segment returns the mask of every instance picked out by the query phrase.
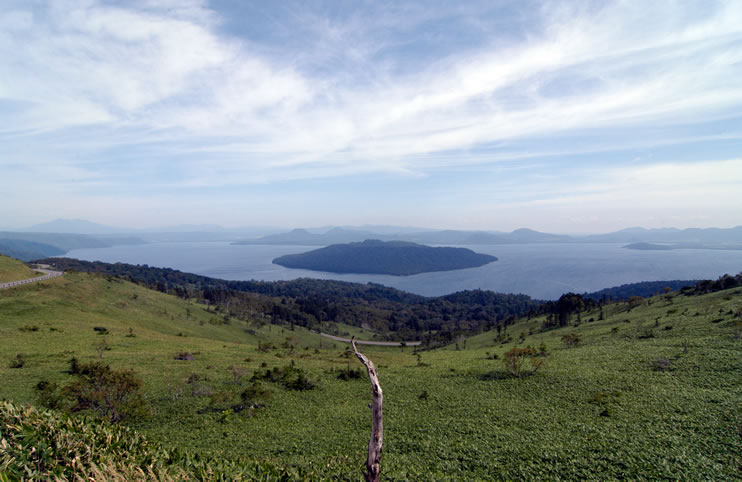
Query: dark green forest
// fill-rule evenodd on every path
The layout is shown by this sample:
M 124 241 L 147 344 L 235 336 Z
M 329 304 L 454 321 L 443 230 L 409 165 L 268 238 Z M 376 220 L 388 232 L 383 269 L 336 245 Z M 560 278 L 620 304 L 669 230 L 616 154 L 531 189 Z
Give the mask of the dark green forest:
M 371 283 L 365 284 L 303 278 L 291 281 L 264 282 L 260 281 L 229 281 L 192 274 L 170 269 L 120 263 L 89 262 L 66 258 L 50 258 L 42 261 L 65 271 L 77 271 L 119 277 L 156 290 L 186 299 L 195 299 L 207 304 L 227 317 L 245 319 L 256 316 L 269 323 L 301 326 L 317 330 L 323 322 L 340 322 L 374 331 L 382 338 L 406 339 L 421 338 L 429 344 L 446 343 L 465 333 L 477 333 L 485 329 L 508 325 L 538 308 L 541 302 L 525 295 L 503 294 L 479 290 L 465 291 L 439 297 L 426 297 Z
M 491 329 L 505 329 L 520 318 L 545 314 L 549 315 L 547 324 L 563 326 L 572 319 L 572 314 L 611 301 L 628 300 L 633 297 L 645 297 L 662 291 L 666 288 L 685 287 L 684 294 L 705 293 L 742 285 L 742 276 L 725 276 L 715 281 L 669 281 L 636 283 L 585 294 L 568 293 L 554 301 L 535 300 L 526 295 L 497 293 L 483 290 L 469 290 L 438 297 L 426 297 L 372 283 L 367 284 L 305 278 L 289 281 L 230 281 L 193 274 L 171 269 L 121 263 L 90 262 L 67 258 L 49 258 L 41 261 L 65 271 L 77 271 L 119 277 L 158 291 L 205 303 L 227 321 L 232 317 L 240 319 L 257 318 L 269 323 L 332 331 L 336 321 L 373 331 L 378 339 L 421 339 L 426 346 L 433 346 L 450 343 L 461 335 L 468 335 Z

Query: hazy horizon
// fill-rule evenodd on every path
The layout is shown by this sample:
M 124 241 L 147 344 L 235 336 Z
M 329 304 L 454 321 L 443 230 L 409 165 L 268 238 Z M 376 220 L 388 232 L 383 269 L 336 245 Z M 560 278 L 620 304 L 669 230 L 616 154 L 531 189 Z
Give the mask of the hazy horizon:
M 163 230 L 177 232 L 186 232 L 190 229 L 203 230 L 254 231 L 262 234 L 277 233 L 300 229 L 315 232 L 324 232 L 335 228 L 365 230 L 379 233 L 388 232 L 395 233 L 394 229 L 399 229 L 398 234 L 429 231 L 444 231 L 452 229 L 444 226 L 406 226 L 384 225 L 356 225 L 288 226 L 222 225 L 212 223 L 200 224 L 159 225 L 143 226 L 115 226 L 78 218 L 72 219 L 57 218 L 37 225 L 15 226 L 0 226 L 0 231 L 6 230 L 22 232 L 29 230 L 33 232 L 44 232 L 39 230 L 40 226 L 56 223 L 91 225 L 91 231 L 85 231 L 82 227 L 70 230 L 50 230 L 45 232 L 89 234 L 96 234 L 94 227 L 109 228 L 114 232 L 135 234 L 141 232 Z M 605 234 L 628 229 L 676 229 L 680 230 L 689 229 L 731 229 L 739 226 L 698 226 L 682 227 L 674 226 L 658 228 L 649 228 L 645 226 L 627 226 L 613 231 L 559 232 L 548 232 L 552 234 L 578 236 L 582 235 Z M 528 229 L 541 232 L 546 232 L 527 226 L 523 226 L 511 230 L 491 229 L 487 228 L 463 230 L 468 231 L 496 232 L 507 233 L 521 229 Z
M 292 227 L 387 225 L 440 229 L 510 231 L 521 228 L 560 234 L 606 233 L 637 226 L 648 228 L 731 227 L 742 225 L 742 2 L 732 0 L 631 2 L 552 2 L 540 0 L 358 2 L 182 0 L 102 0 L 39 2 L 8 0 L 0 16 L 0 229 L 19 229 L 60 218 L 84 219 L 105 225 L 138 228 L 187 224 L 216 224 L 228 227 Z

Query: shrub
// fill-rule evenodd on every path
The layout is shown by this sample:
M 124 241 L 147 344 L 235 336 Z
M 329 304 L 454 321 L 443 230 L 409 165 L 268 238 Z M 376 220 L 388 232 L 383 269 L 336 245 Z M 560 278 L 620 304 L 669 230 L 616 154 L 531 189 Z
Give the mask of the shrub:
M 259 406 L 259 402 L 270 399 L 272 392 L 268 389 L 263 388 L 261 384 L 254 382 L 245 390 L 239 395 L 243 404 L 253 407 Z
M 351 369 L 349 365 L 346 369 L 341 369 L 339 374 L 337 376 L 338 379 L 346 381 L 354 379 L 361 379 L 362 374 L 360 369 Z
M 247 372 L 245 368 L 236 365 L 232 365 L 228 367 L 228 369 L 233 377 L 234 383 L 238 385 L 240 384 L 240 380 L 246 373 Z
M 103 338 L 98 342 L 93 345 L 99 358 L 102 359 L 105 352 L 106 351 L 110 351 L 111 349 L 107 342 L 107 338 Z
M 542 341 L 539 347 L 539 355 L 542 356 L 548 356 L 548 353 L 547 348 L 544 342 Z
M 44 407 L 52 409 L 58 409 L 63 407 L 63 400 L 58 390 L 58 384 L 50 382 L 46 380 L 40 380 L 35 387 L 37 393 L 37 397 L 40 404 Z
M 25 357 L 23 353 L 18 353 L 12 361 L 10 362 L 9 367 L 12 368 L 22 368 L 25 364 Z
M 644 300 L 644 298 L 640 296 L 632 296 L 628 298 L 627 303 L 629 307 L 630 310 L 634 308 L 643 304 Z
M 523 348 L 514 348 L 504 354 L 503 362 L 508 372 L 515 377 L 520 377 L 526 375 L 530 375 L 534 373 L 543 366 L 544 362 L 543 358 L 539 358 L 536 351 L 531 347 L 527 347 Z M 525 370 L 526 360 L 530 365 L 531 369 L 527 371 Z
M 296 376 L 296 378 L 288 380 L 285 384 L 286 388 L 293 390 L 302 391 L 309 390 L 315 387 L 314 383 L 305 376 L 303 370 L 299 370 Z
M 68 361 L 70 365 L 69 371 L 68 369 L 67 373 L 70 374 L 75 375 L 80 373 L 80 366 L 79 362 L 76 357 L 73 357 Z
M 274 346 L 270 343 L 262 343 L 259 339 L 258 344 L 258 351 L 260 351 L 266 353 L 274 349 Z
M 213 393 L 209 395 L 209 405 L 214 406 L 219 405 L 227 403 L 231 401 L 233 397 L 233 393 L 229 391 L 219 391 Z
M 596 405 L 600 408 L 599 416 L 605 417 L 610 416 L 613 406 L 617 404 L 621 395 L 621 391 L 598 391 L 589 399 L 589 403 Z
M 580 340 L 580 335 L 577 333 L 568 333 L 570 334 L 566 334 L 561 337 L 561 341 L 568 347 L 573 347 L 579 344 Z
M 659 357 L 654 359 L 651 364 L 651 368 L 655 371 L 663 371 L 661 372 L 667 371 L 671 369 L 671 363 L 669 359 L 663 357 Z
M 78 380 L 64 387 L 61 392 L 62 397 L 70 401 L 70 412 L 90 411 L 112 422 L 117 422 L 142 416 L 147 413 L 147 406 L 141 391 L 142 381 L 134 375 L 134 371 L 126 370 L 113 370 L 110 366 L 100 363 L 78 364 L 77 376 Z
M 291 365 L 280 367 L 275 367 L 271 370 L 266 370 L 262 373 L 257 372 L 252 376 L 252 381 L 265 381 L 282 385 L 288 389 L 302 391 L 314 388 L 315 384 L 304 375 L 304 370 L 300 368 L 296 368 L 292 361 Z
M 26 332 L 35 332 L 39 331 L 39 327 L 36 325 L 26 325 L 17 329 L 21 330 L 19 331 Z

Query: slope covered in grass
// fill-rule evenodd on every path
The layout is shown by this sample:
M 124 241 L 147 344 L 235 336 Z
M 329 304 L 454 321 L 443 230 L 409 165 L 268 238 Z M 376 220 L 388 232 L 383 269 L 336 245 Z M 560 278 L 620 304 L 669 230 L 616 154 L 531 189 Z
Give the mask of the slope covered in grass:
M 415 353 L 409 348 L 362 348 L 377 365 L 385 397 L 385 439 L 382 475 L 391 479 L 555 479 L 596 478 L 726 480 L 739 477 L 742 392 L 742 290 L 738 288 L 700 296 L 662 295 L 633 308 L 627 303 L 606 305 L 602 319 L 598 310 L 574 315 L 568 327 L 542 331 L 544 317 L 520 321 L 502 333 L 485 332 L 442 349 Z M 102 359 L 113 367 L 134 369 L 143 379 L 152 415 L 131 424 L 155 443 L 246 464 L 261 461 L 324 477 L 357 478 L 364 463 L 370 425 L 368 379 L 350 373 L 362 366 L 339 345 L 305 331 L 232 319 L 226 326 L 221 316 L 196 305 L 111 278 L 75 274 L 34 286 L 14 289 L 0 296 L 0 348 L 2 396 L 13 401 L 37 403 L 33 387 L 40 378 L 67 384 L 73 376 L 65 373 L 71 355 L 86 361 L 98 360 L 93 344 L 105 336 L 111 348 Z M 501 362 L 508 351 L 529 346 L 546 351 L 543 367 L 530 376 L 512 377 Z M 255 397 L 247 409 L 237 410 L 251 386 Z M 23 368 L 9 368 L 18 352 L 26 354 Z M 311 382 L 311 389 L 296 390 L 298 374 Z M 570 347 L 561 340 L 566 334 L 577 334 L 580 342 Z M 173 359 L 180 351 L 194 354 L 191 362 Z M 110 334 L 101 336 L 92 328 L 106 326 Z M 136 337 L 126 337 L 131 326 Z
M 36 272 L 31 269 L 21 262 L 17 260 L 0 254 L 0 283 L 22 280 L 37 276 Z
M 312 474 L 293 471 L 263 463 L 237 464 L 230 460 L 219 460 L 200 457 L 178 450 L 169 450 L 152 443 L 136 431 L 86 418 L 73 418 L 56 412 L 0 401 L 0 427 L 2 454 L 0 461 L 0 480 L 107 480 L 128 481 L 163 480 L 277 480 L 308 477 Z

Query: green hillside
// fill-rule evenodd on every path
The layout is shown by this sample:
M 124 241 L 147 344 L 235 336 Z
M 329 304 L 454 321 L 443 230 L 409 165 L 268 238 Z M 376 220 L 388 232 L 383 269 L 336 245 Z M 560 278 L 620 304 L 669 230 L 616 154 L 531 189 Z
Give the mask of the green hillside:
M 37 273 L 22 263 L 15 259 L 0 255 L 0 283 L 2 283 L 27 279 L 37 276 Z
M 499 334 L 494 330 L 460 340 L 444 349 L 414 353 L 411 348 L 362 348 L 376 362 L 385 396 L 385 441 L 381 475 L 390 479 L 647 479 L 727 480 L 739 477 L 742 392 L 742 288 L 688 297 L 677 292 L 630 305 L 626 303 L 605 305 L 602 320 L 598 310 L 574 315 L 568 327 L 542 331 L 544 317 L 520 321 Z M 40 403 L 34 386 L 42 379 L 64 385 L 76 379 L 67 372 L 71 356 L 83 363 L 101 361 L 116 369 L 133 369 L 141 378 L 151 414 L 125 423 L 153 443 L 197 453 L 212 460 L 228 460 L 244 467 L 258 462 L 282 466 L 311 478 L 332 477 L 358 479 L 364 462 L 370 427 L 368 379 L 347 370 L 362 368 L 340 343 L 329 342 L 303 329 L 268 325 L 259 319 L 244 321 L 208 311 L 205 307 L 107 276 L 69 274 L 51 281 L 6 290 L 0 296 L 0 375 L 3 398 L 16 403 Z M 510 349 L 530 347 L 546 354 L 532 359 L 544 364 L 533 374 L 514 378 L 502 363 Z M 258 402 L 237 411 L 242 395 L 252 388 Z M 562 337 L 576 333 L 580 341 L 570 347 Z M 180 353 L 191 353 L 193 360 L 175 360 Z M 103 338 L 111 350 L 96 351 Z M 0 473 L 9 460 L 0 454 Z

